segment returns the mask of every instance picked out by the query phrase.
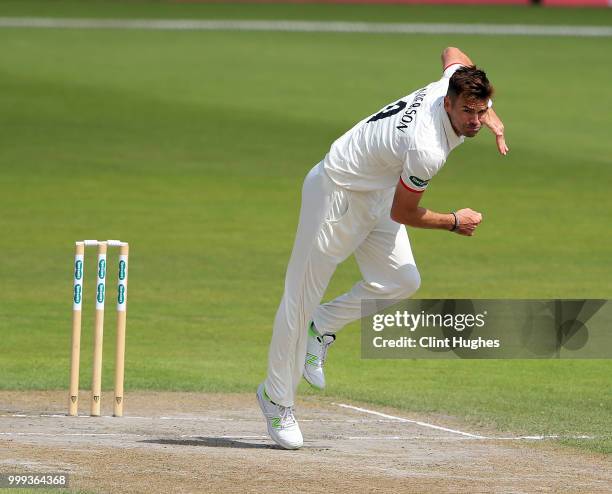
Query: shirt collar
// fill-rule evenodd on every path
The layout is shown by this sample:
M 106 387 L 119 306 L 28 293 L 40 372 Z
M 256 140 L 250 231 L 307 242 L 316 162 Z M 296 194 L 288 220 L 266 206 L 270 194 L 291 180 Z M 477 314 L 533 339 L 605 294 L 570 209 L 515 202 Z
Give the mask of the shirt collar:
M 452 150 L 460 144 L 464 142 L 466 136 L 457 136 L 453 128 L 448 115 L 444 108 L 443 102 L 445 98 L 441 97 L 438 105 L 438 109 L 441 114 L 441 118 L 443 123 L 443 127 L 445 132 L 448 145 L 450 150 Z

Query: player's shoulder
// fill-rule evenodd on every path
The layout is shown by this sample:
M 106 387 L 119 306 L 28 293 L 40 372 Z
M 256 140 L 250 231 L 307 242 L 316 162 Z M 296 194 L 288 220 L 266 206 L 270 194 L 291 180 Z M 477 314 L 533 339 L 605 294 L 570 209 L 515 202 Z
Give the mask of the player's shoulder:
M 457 62 L 455 62 L 446 66 L 443 70 L 442 79 L 444 79 L 449 80 L 455 72 L 465 65 L 462 64 Z
M 430 93 L 431 97 L 435 99 L 441 95 L 445 95 L 448 89 L 449 83 L 452 76 L 459 68 L 464 66 L 458 63 L 453 63 L 444 68 L 443 72 L 440 78 L 432 82 L 429 86 L 431 89 Z
M 433 169 L 437 169 L 443 165 L 446 159 L 443 151 L 433 147 L 425 147 L 416 145 L 418 146 L 410 148 L 407 153 L 409 160 L 414 163 L 418 163 L 427 168 Z
M 429 180 L 436 175 L 445 163 L 444 157 L 434 151 L 426 149 L 413 149 L 408 151 L 401 176 L 405 184 L 412 183 L 412 187 L 418 187 L 419 191 L 424 190 Z

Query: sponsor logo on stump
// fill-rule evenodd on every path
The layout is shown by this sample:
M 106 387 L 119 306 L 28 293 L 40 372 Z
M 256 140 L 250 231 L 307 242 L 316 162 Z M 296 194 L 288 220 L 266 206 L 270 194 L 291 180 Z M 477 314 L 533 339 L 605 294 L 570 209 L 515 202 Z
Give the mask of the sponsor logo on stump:
M 76 304 L 80 304 L 81 303 L 82 293 L 82 287 L 80 284 L 74 286 L 74 301 Z
M 101 283 L 97 285 L 97 294 L 96 299 L 98 303 L 103 303 L 104 301 L 105 289 L 105 285 Z
M 75 262 L 75 272 L 74 276 L 76 280 L 81 280 L 83 275 L 83 263 L 80 259 Z
M 118 276 L 121 281 L 125 280 L 126 276 L 126 262 L 123 260 L 122 259 L 119 263 L 119 269 Z
M 106 266 L 106 262 L 104 259 L 100 259 L 98 266 L 98 276 L 100 279 L 104 279 L 105 278 Z

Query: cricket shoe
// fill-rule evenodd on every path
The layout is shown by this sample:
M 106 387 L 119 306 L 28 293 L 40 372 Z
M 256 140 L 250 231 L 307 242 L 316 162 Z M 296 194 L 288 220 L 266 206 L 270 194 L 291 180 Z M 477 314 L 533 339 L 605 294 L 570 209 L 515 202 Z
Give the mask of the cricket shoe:
M 311 323 L 308 330 L 307 350 L 303 374 L 306 380 L 313 386 L 320 389 L 325 389 L 325 378 L 323 368 L 329 346 L 334 342 L 336 338 L 335 334 L 326 333 L 319 335 L 315 329 L 314 323 Z
M 293 413 L 293 407 L 287 407 L 276 404 L 269 398 L 262 382 L 257 389 L 257 399 L 260 407 L 266 419 L 268 432 L 273 441 L 285 449 L 299 449 L 303 444 L 303 437 L 298 424 Z

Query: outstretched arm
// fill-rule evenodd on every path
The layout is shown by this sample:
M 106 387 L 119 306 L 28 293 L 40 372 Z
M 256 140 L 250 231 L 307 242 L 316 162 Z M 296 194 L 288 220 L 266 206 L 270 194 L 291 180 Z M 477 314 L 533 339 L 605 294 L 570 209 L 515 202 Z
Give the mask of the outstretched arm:
M 504 127 L 503 123 L 492 108 L 489 108 L 480 119 L 481 123 L 490 129 L 495 136 L 497 145 L 499 151 L 502 155 L 506 155 L 508 153 L 509 149 L 505 141 L 504 131 Z

